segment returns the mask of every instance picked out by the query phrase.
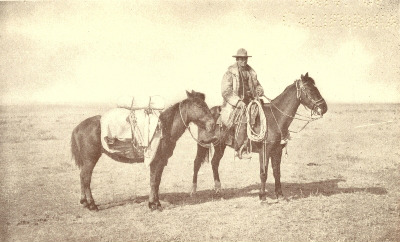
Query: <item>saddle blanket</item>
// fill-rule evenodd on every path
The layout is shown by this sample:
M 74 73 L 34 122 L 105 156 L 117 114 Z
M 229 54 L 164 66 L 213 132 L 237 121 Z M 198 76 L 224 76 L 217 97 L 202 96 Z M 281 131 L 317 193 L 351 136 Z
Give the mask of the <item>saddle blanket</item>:
M 154 157 L 155 153 L 157 150 L 159 142 L 161 138 L 161 131 L 156 132 L 159 120 L 158 117 L 161 111 L 155 110 L 148 111 L 144 109 L 136 110 L 131 110 L 123 108 L 114 108 L 103 114 L 100 120 L 101 126 L 101 140 L 103 148 L 110 153 L 121 153 L 120 150 L 112 149 L 107 142 L 116 139 L 119 141 L 131 143 L 133 141 L 138 148 L 144 149 L 144 160 L 147 165 L 149 165 Z M 130 122 L 133 122 L 133 128 Z

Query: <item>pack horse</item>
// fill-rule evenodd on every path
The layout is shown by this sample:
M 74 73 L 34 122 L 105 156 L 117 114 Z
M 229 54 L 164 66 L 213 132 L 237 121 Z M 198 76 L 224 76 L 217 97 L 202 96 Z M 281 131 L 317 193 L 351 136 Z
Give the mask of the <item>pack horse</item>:
M 91 117 L 83 121 L 74 128 L 71 138 L 71 151 L 76 164 L 80 169 L 81 194 L 80 203 L 90 210 L 98 210 L 98 206 L 95 203 L 90 186 L 93 169 L 103 153 L 117 161 L 131 163 L 144 162 L 144 150 L 136 149 L 132 148 L 136 143 L 136 148 L 144 143 L 154 149 L 151 159 L 149 163 L 150 169 L 150 192 L 148 205 L 150 209 L 161 209 L 161 205 L 159 201 L 159 187 L 164 167 L 172 155 L 176 145 L 177 140 L 181 137 L 189 123 L 192 122 L 205 131 L 208 135 L 203 136 L 200 142 L 207 144 L 217 141 L 214 135 L 215 122 L 205 101 L 205 94 L 193 91 L 187 93 L 187 98 L 175 104 L 161 112 L 156 122 L 145 127 L 146 130 L 154 130 L 147 138 L 135 139 L 138 133 L 145 133 L 135 130 L 132 126 L 129 132 L 131 136 L 127 133 L 125 128 L 127 120 L 133 121 L 137 124 L 140 120 L 137 116 L 129 116 L 130 111 L 122 110 L 115 111 L 115 113 L 127 114 L 118 120 L 109 117 L 109 123 L 99 115 Z M 128 143 L 113 138 L 110 134 L 111 130 L 117 130 L 113 134 L 118 133 L 121 137 L 128 138 Z M 155 137 L 149 137 L 161 133 L 156 146 L 150 146 Z M 144 111 L 148 113 L 154 111 L 148 106 Z M 149 117 L 144 114 L 145 120 L 150 121 Z M 108 148 L 102 145 L 106 144 L 110 145 Z M 126 122 L 123 126 L 117 124 Z M 104 127 L 107 122 L 108 126 Z M 108 136 L 104 134 L 108 132 Z M 113 129 L 110 127 L 117 127 Z

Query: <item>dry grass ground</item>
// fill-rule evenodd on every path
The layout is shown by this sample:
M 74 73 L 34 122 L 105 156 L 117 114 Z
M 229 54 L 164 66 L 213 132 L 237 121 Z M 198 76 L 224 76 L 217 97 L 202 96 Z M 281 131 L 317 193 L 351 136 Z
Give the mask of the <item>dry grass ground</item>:
M 258 200 L 259 175 L 257 155 L 251 160 L 234 160 L 232 150 L 228 148 L 219 166 L 223 191 L 221 195 L 214 195 L 211 166 L 207 163 L 201 168 L 198 181 L 198 194 L 194 197 L 189 196 L 196 145 L 187 133 L 179 141 L 174 154 L 164 172 L 160 190 L 164 212 L 151 212 L 147 207 L 147 197 L 149 190 L 149 171 L 144 164 L 125 164 L 116 162 L 103 155 L 94 171 L 92 182 L 93 194 L 100 208 L 100 212 L 90 212 L 79 205 L 80 191 L 79 172 L 70 155 L 69 141 L 72 130 L 78 123 L 86 118 L 106 111 L 110 107 L 67 107 L 63 106 L 1 107 L 0 125 L 1 227 L 0 241 L 400 241 L 400 121 L 400 105 L 379 104 L 375 105 L 329 105 L 328 112 L 323 119 L 311 124 L 299 134 L 294 135 L 288 147 L 289 158 L 282 160 L 282 189 L 288 201 L 278 202 L 274 200 L 273 177 L 270 169 L 267 184 L 269 198 L 263 204 Z M 393 122 L 356 128 L 360 125 L 389 121 Z M 292 129 L 300 127 L 301 123 L 294 123 Z

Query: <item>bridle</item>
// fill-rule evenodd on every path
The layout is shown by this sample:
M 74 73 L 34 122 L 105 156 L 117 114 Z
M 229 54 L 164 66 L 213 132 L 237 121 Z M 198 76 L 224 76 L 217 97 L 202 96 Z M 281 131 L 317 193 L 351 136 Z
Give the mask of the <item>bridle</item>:
M 296 131 L 289 130 L 289 132 L 295 133 L 299 133 L 301 131 L 310 123 L 323 117 L 320 115 L 319 117 L 315 118 L 314 119 L 313 114 L 316 114 L 315 109 L 316 108 L 318 108 L 321 104 L 325 102 L 326 101 L 322 98 L 316 101 L 310 97 L 310 96 L 305 89 L 304 84 L 300 81 L 302 80 L 295 80 L 296 90 L 297 93 L 296 96 L 300 103 L 307 109 L 307 108 L 301 101 L 301 93 L 303 93 L 307 98 L 307 99 L 313 103 L 313 106 L 309 117 L 304 115 L 302 115 L 296 112 L 294 116 L 290 115 L 287 114 L 278 108 L 272 101 L 273 100 L 269 98 L 264 95 L 262 96 L 265 97 L 270 103 L 271 113 L 272 113 L 276 122 L 278 122 L 277 121 L 273 112 L 272 111 L 272 106 L 282 114 L 287 117 L 298 120 L 306 122 L 303 127 Z M 296 116 L 300 116 L 301 118 L 296 117 Z
M 311 117 L 313 114 L 317 114 L 315 110 L 315 109 L 319 107 L 319 105 L 323 104 L 325 101 L 322 97 L 318 100 L 315 101 L 308 93 L 305 89 L 305 86 L 302 81 L 298 80 L 296 80 L 295 83 L 297 91 L 297 98 L 301 103 L 301 93 L 303 93 L 307 98 L 307 99 L 313 103 L 313 107 L 311 109 Z M 305 107 L 306 107 L 303 103 L 302 105 Z
M 178 107 L 181 120 L 185 127 L 189 132 L 191 136 L 196 142 L 196 143 L 205 148 L 211 148 L 212 145 L 210 144 L 206 144 L 202 142 L 195 138 L 190 129 L 190 125 L 189 127 L 184 120 L 182 113 L 182 111 L 181 106 L 183 101 L 182 100 L 179 104 L 179 107 Z

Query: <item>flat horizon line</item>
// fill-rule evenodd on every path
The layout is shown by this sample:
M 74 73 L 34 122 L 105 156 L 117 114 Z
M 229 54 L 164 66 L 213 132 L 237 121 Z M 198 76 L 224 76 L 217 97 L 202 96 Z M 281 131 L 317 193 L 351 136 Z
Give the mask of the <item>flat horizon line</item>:
M 40 105 L 47 106 L 76 106 L 83 105 L 87 106 L 100 105 L 108 105 L 112 106 L 116 105 L 114 103 L 106 102 L 30 102 L 32 103 L 26 102 L 18 102 L 14 103 L 0 103 L 0 106 L 42 106 Z M 362 105 L 367 104 L 400 104 L 400 102 L 381 102 L 375 101 L 377 102 L 329 102 L 329 104 L 336 105 L 347 104 L 345 105 L 352 104 L 358 104 Z

